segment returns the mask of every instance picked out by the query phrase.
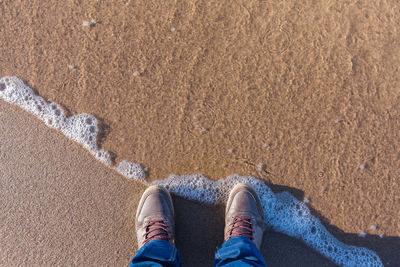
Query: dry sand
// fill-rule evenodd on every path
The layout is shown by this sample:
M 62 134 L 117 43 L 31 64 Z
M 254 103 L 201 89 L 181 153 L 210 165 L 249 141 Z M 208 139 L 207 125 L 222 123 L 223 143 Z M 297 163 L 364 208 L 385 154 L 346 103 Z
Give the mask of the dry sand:
M 117 162 L 123 159 L 139 162 L 150 169 L 150 180 L 167 177 L 170 173 L 182 174 L 200 172 L 215 180 L 234 173 L 260 177 L 274 185 L 290 190 L 299 198 L 308 197 L 316 214 L 328 225 L 333 225 L 332 231 L 346 240 L 374 248 L 385 261 L 400 262 L 392 251 L 400 235 L 400 96 L 400 18 L 400 6 L 397 1 L 321 1 L 198 1 L 161 3 L 157 1 L 36 1 L 0 1 L 0 76 L 14 75 L 23 79 L 42 96 L 63 105 L 73 114 L 86 112 L 96 115 L 103 123 L 102 148 L 115 153 Z M 136 188 L 86 156 L 70 154 L 81 149 L 63 139 L 58 143 L 47 137 L 47 129 L 45 134 L 27 132 L 22 139 L 41 140 L 35 147 L 13 148 L 15 135 L 2 137 L 2 151 L 14 151 L 8 158 L 12 165 L 24 166 L 25 177 L 42 177 L 42 172 L 56 178 L 52 183 L 43 178 L 42 193 L 59 188 L 55 184 L 70 185 L 70 200 L 89 197 L 101 200 L 96 207 L 77 218 L 85 218 L 99 225 L 108 216 L 126 223 L 129 210 L 113 210 L 118 203 L 127 203 L 126 197 L 139 198 Z M 69 253 L 68 247 L 79 247 L 90 242 L 77 232 L 75 238 L 68 238 L 68 233 L 55 231 L 66 236 L 53 242 L 64 242 L 65 246 L 50 246 Z M 53 156 L 44 157 L 39 166 L 64 166 L 68 178 L 40 168 L 30 160 L 41 160 L 37 155 L 46 150 Z M 124 262 L 135 245 L 127 232 L 112 233 L 124 239 L 120 257 Z M 1 166 L 2 184 L 5 177 L 23 177 L 16 169 L 13 176 Z M 47 214 L 54 202 L 47 202 L 49 206 L 37 206 L 35 212 Z M 79 169 L 86 169 L 88 177 L 94 171 L 100 180 L 84 178 Z M 23 185 L 8 185 L 23 199 Z M 116 240 L 112 242 L 110 249 L 110 263 L 114 263 Z M 46 250 L 34 254 L 39 261 L 46 262 Z M 361 232 L 368 232 L 372 235 L 365 239 L 355 237 Z M 265 163 L 265 171 L 258 171 L 256 165 Z M 26 113 L 18 116 L 18 120 L 28 120 Z M 96 20 L 89 26 L 83 26 L 83 21 Z M 71 201 L 66 201 L 68 207 L 78 208 Z M 40 221 L 30 227 L 45 227 Z M 7 127 L 11 120 L 7 119 L 0 127 Z M 52 222 L 59 225 L 58 212 Z M 94 213 L 96 209 L 104 209 L 105 214 Z M 380 234 L 389 236 L 382 240 L 375 237 Z M 369 230 L 371 225 L 378 225 L 377 231 Z M 38 204 L 41 194 L 34 192 Z M 105 181 L 115 185 L 115 189 L 107 186 Z M 31 240 L 40 239 L 39 231 Z M 49 158 L 53 159 L 46 165 L 42 162 Z M 2 110 L 9 116 L 8 106 Z M 18 237 L 23 238 L 25 233 L 19 232 Z M 23 226 L 17 231 L 28 231 Z M 72 253 L 67 258 L 73 260 Z

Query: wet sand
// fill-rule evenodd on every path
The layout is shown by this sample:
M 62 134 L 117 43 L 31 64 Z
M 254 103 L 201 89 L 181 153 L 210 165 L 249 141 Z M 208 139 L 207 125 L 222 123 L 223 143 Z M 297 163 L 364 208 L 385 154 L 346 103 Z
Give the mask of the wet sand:
M 23 1 L 6 1 L 0 4 L 0 76 L 13 75 L 20 77 L 43 97 L 64 105 L 72 114 L 92 113 L 103 122 L 102 148 L 115 153 L 117 163 L 123 159 L 138 162 L 149 168 L 150 180 L 167 177 L 171 173 L 202 173 L 214 180 L 235 173 L 260 177 L 277 187 L 285 187 L 296 194 L 299 199 L 306 197 L 318 216 L 341 233 L 350 233 L 355 242 L 379 249 L 390 261 L 392 253 L 379 248 L 383 241 L 374 237 L 383 233 L 395 243 L 400 235 L 400 153 L 400 117 L 399 113 L 400 101 L 400 33 L 400 7 L 396 1 L 377 1 L 365 4 L 353 1 L 327 1 L 318 4 L 311 1 L 270 2 L 266 1 L 200 1 L 188 3 L 158 3 L 154 1 L 95 1 L 78 4 L 74 1 L 35 1 L 28 4 Z M 59 156 L 48 165 L 76 165 L 75 157 L 63 160 L 73 147 L 80 149 L 64 140 L 65 145 L 33 147 L 26 150 L 5 146 L 16 153 L 9 161 L 24 166 L 34 166 L 25 160 L 37 160 L 38 151 L 51 150 Z M 98 181 L 99 188 L 91 187 L 88 180 L 74 180 L 76 189 L 82 181 L 82 190 L 99 198 L 108 194 L 111 203 L 122 203 L 127 195 L 140 195 L 121 178 L 108 178 L 121 190 L 111 191 Z M 112 205 L 99 202 L 98 207 L 106 212 L 97 219 L 121 211 L 110 210 Z M 107 171 L 92 159 L 86 159 L 86 169 Z M 24 169 L 25 175 L 40 177 L 39 170 Z M 373 235 L 365 239 L 356 237 L 362 231 Z M 21 203 L 23 194 L 16 184 L 10 187 L 19 192 Z M 47 214 L 51 204 L 36 211 Z M 10 146 L 13 135 L 1 140 Z M 28 132 L 25 138 L 42 138 Z M 72 242 L 66 236 L 56 242 Z M 9 116 L 8 108 L 3 108 L 3 116 Z M 257 167 L 260 162 L 265 167 L 261 172 Z M 58 178 L 60 184 L 67 184 L 65 179 Z M 27 120 L 25 112 L 18 120 Z M 370 230 L 371 225 L 377 225 L 377 230 Z M 7 119 L 2 127 L 12 123 Z M 82 26 L 86 20 L 91 25 Z M 86 213 L 85 217 L 97 215 Z

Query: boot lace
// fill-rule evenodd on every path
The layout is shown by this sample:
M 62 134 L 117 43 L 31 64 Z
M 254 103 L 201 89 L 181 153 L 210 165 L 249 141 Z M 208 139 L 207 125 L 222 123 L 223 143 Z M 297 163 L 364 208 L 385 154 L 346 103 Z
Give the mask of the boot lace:
M 234 222 L 230 223 L 230 228 L 228 232 L 228 238 L 230 238 L 236 236 L 243 236 L 248 238 L 253 241 L 253 233 L 255 232 L 253 229 L 253 224 L 250 217 L 235 216 L 233 221 Z
M 144 244 L 152 240 L 159 239 L 170 241 L 170 231 L 168 230 L 168 226 L 165 219 L 160 219 L 156 220 L 151 220 L 147 222 L 146 227 L 146 231 L 144 235 L 145 241 L 144 239 Z

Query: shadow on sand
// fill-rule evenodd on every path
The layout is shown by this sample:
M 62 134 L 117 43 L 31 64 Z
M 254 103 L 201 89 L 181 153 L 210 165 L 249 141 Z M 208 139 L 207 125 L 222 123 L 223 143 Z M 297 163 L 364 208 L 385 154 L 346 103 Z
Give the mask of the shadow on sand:
M 176 245 L 181 255 L 184 266 L 213 266 L 214 253 L 223 241 L 224 217 L 224 206 L 220 205 L 216 206 L 209 206 L 184 199 L 173 195 L 176 217 Z M 261 251 L 269 267 L 270 266 L 336 266 L 335 264 L 306 245 L 301 241 L 277 232 L 270 230 L 265 231 Z M 329 224 L 318 212 L 310 208 L 312 214 L 320 219 L 325 227 L 339 240 L 346 244 L 364 247 L 373 250 L 379 255 L 385 266 L 400 266 L 400 254 L 396 252 L 400 246 L 400 237 L 387 237 L 381 238 L 375 235 L 369 235 L 363 239 L 356 234 L 346 233 L 336 227 Z M 298 199 L 303 199 L 304 193 L 300 190 L 283 186 L 271 186 L 274 192 L 288 191 Z

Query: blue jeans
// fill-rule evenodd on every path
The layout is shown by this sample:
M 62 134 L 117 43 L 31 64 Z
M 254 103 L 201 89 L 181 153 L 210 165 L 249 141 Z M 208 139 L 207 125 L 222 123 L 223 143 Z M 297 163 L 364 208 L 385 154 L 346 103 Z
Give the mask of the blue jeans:
M 232 267 L 239 266 L 258 266 L 256 267 L 267 266 L 260 252 L 254 243 L 246 237 L 237 236 L 229 239 L 219 248 L 215 254 L 215 266 L 228 266 Z M 137 266 L 139 267 L 144 266 L 182 266 L 181 259 L 178 250 L 168 242 L 164 240 L 153 240 L 142 247 L 137 253 L 130 263 L 130 267 Z

